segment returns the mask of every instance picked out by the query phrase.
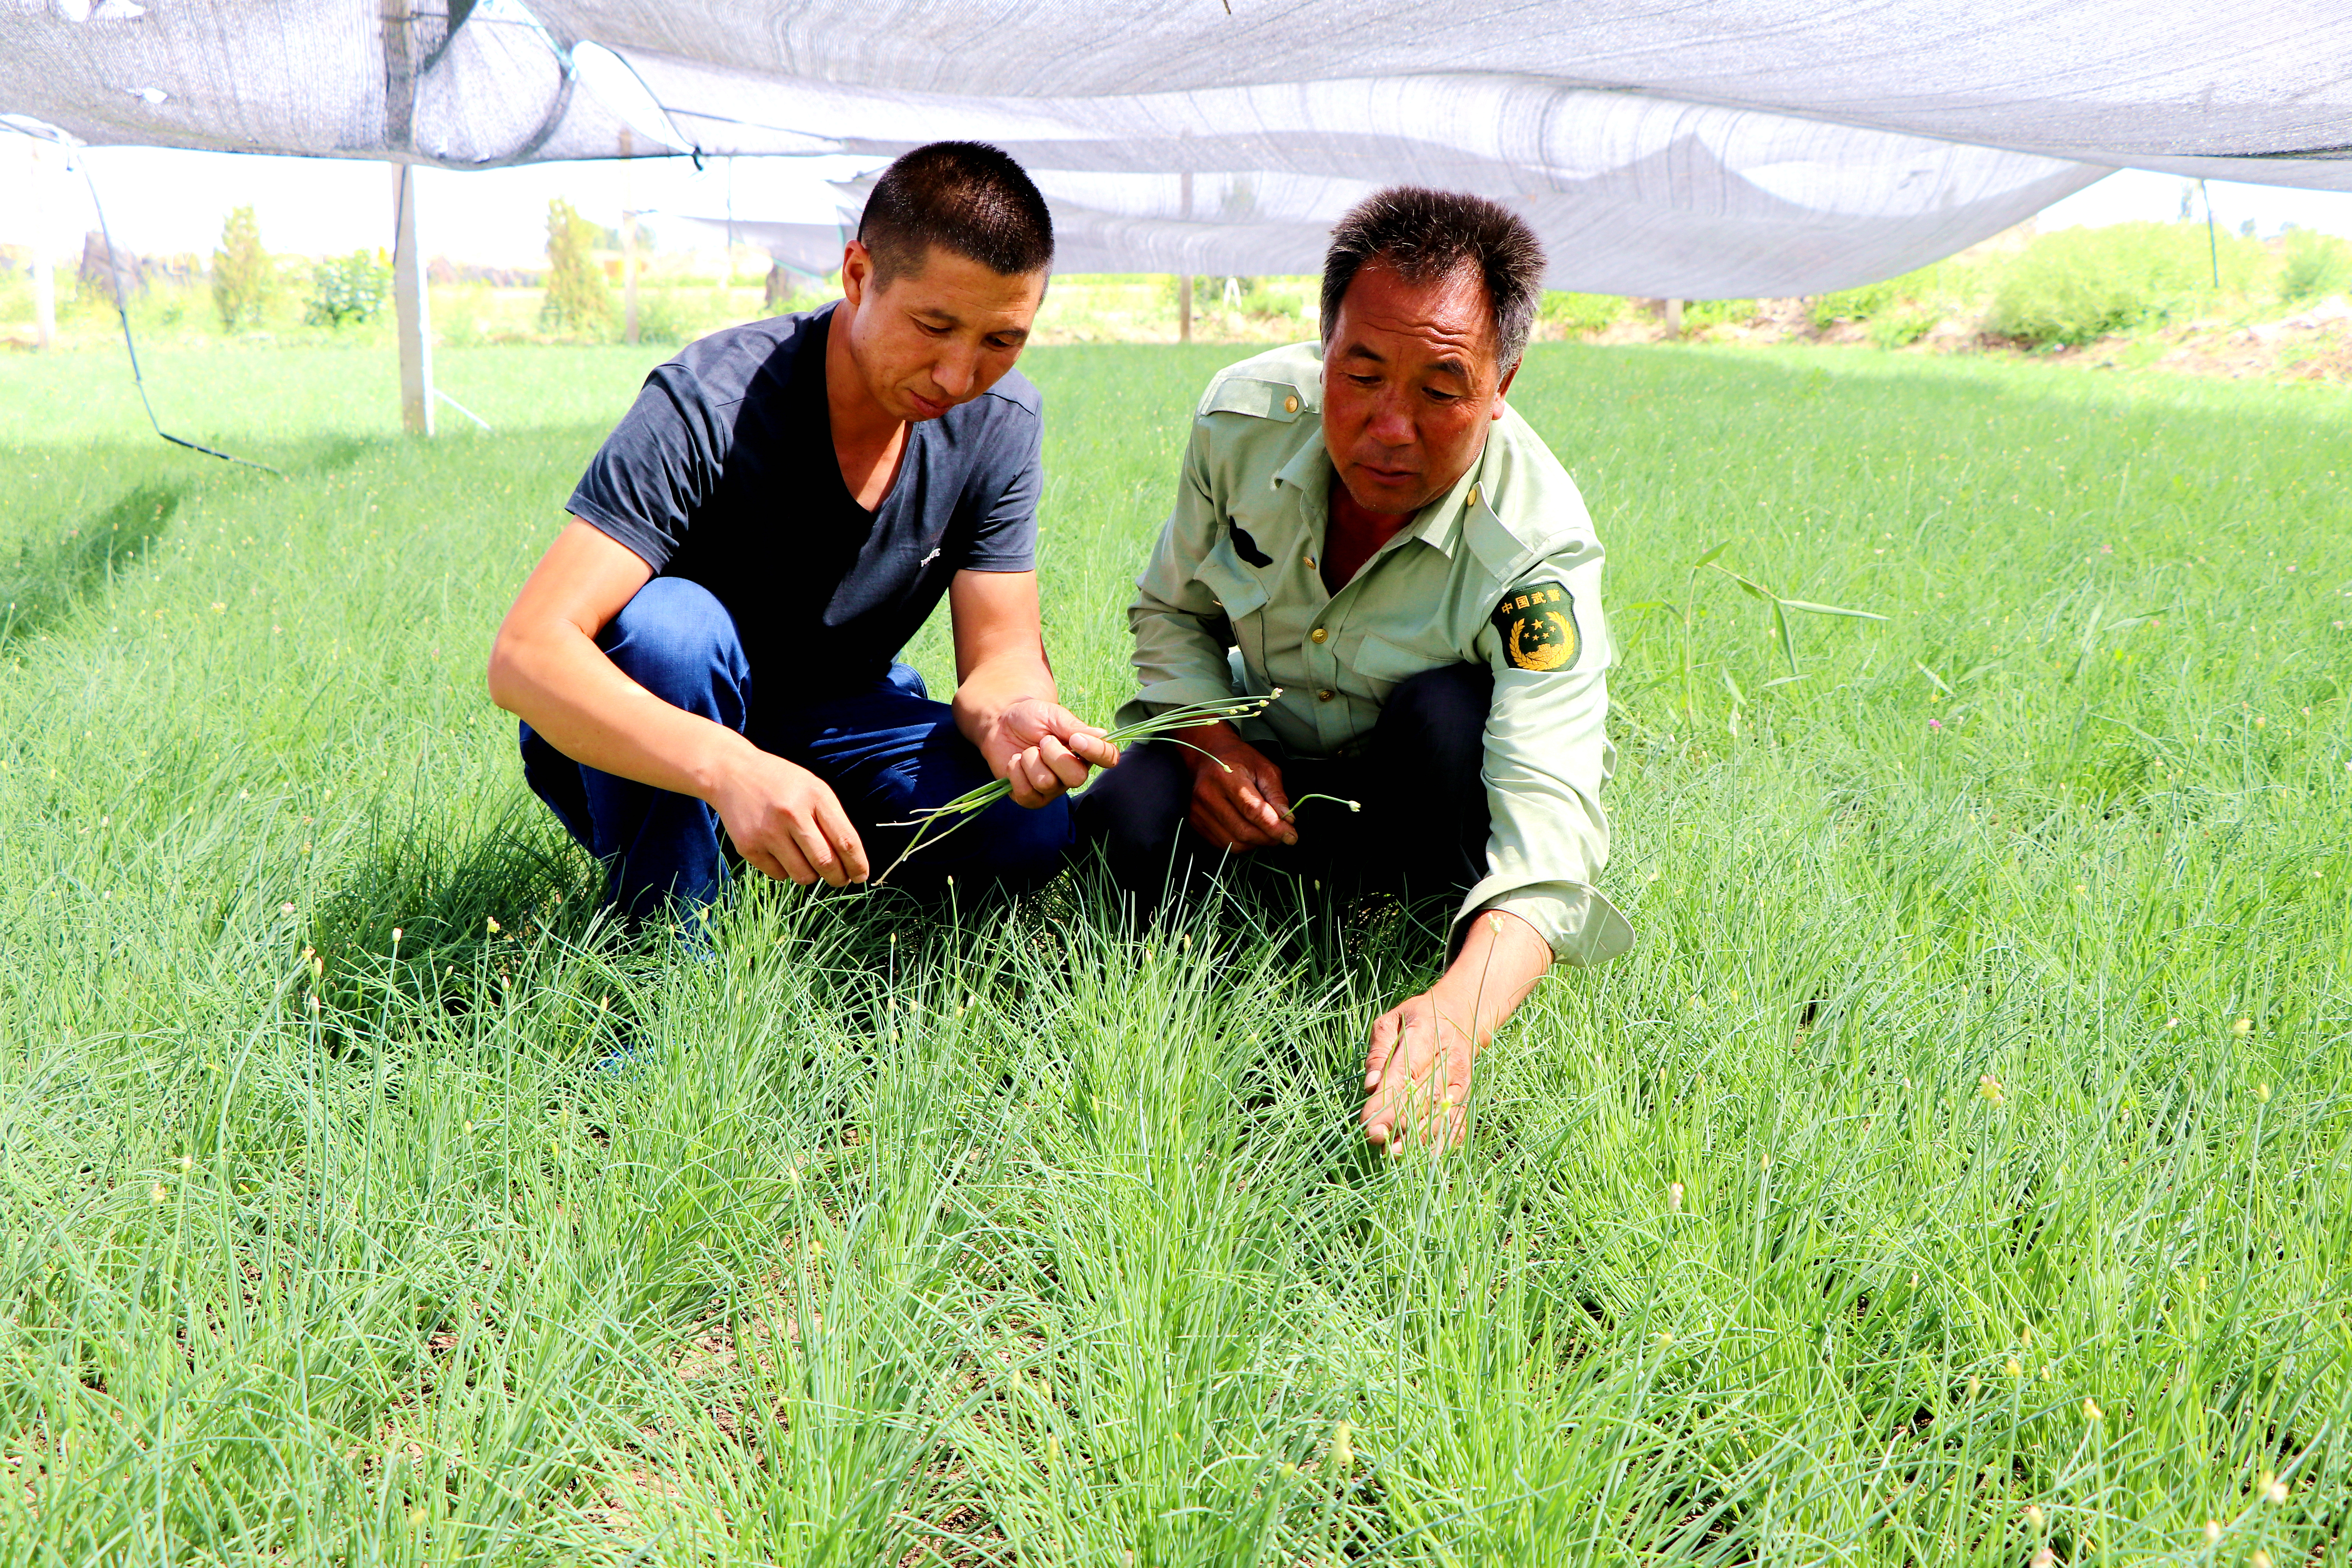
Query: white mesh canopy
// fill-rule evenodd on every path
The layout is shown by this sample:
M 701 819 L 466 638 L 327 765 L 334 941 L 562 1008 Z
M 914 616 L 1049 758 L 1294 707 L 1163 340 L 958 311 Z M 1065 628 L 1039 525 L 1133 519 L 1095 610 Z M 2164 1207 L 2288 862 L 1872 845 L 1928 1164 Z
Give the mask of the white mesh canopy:
M 404 160 L 465 167 L 673 150 L 709 153 L 891 153 L 944 136 L 993 141 L 1020 157 L 1055 205 L 1062 269 L 1256 274 L 1316 270 L 1330 222 L 1363 192 L 1400 181 L 1475 190 L 1515 205 L 1546 238 L 1556 288 L 1698 298 L 1814 293 L 1906 270 L 2001 229 L 2116 167 L 2352 191 L 2352 4 L 2335 0 L 2193 5 L 2188 0 L 1591 0 L 1575 6 L 1475 0 L 1164 0 L 1143 4 L 776 0 L 451 0 L 446 15 L 413 15 L 406 0 L 0 0 L 0 107 L 89 141 Z
M 708 240 L 751 246 L 766 252 L 776 263 L 819 279 L 841 265 L 844 241 L 855 233 L 856 215 L 844 212 L 839 222 L 833 224 L 714 217 L 675 214 L 671 221 L 683 225 Z M 1064 262 L 1065 271 L 1077 269 Z

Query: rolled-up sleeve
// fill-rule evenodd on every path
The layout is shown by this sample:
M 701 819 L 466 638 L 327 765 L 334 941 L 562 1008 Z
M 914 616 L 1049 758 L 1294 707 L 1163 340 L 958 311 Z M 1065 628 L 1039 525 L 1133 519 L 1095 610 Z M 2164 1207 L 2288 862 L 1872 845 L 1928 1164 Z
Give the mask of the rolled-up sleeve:
M 1223 605 L 1200 574 L 1201 563 L 1217 541 L 1221 517 L 1209 469 L 1207 419 L 1196 420 L 1181 469 L 1175 505 L 1137 583 L 1138 595 L 1129 612 L 1140 690 L 1136 702 L 1153 714 L 1176 706 L 1228 698 L 1234 690 L 1226 650 L 1234 645 L 1231 626 Z
M 1526 919 L 1549 942 L 1558 961 L 1576 965 L 1598 965 L 1631 948 L 1633 928 L 1593 886 L 1607 861 L 1610 833 L 1600 794 L 1614 769 L 1614 752 L 1606 734 L 1609 638 L 1601 609 L 1601 551 L 1584 540 L 1524 571 L 1523 581 L 1565 584 L 1572 602 L 1580 644 L 1574 662 L 1556 669 L 1525 668 L 1511 657 L 1502 631 L 1491 626 L 1478 635 L 1477 646 L 1495 672 L 1495 688 L 1486 731 L 1484 773 L 1491 822 L 1487 874 L 1471 889 L 1456 918 L 1453 946 L 1458 946 L 1473 917 L 1494 909 Z

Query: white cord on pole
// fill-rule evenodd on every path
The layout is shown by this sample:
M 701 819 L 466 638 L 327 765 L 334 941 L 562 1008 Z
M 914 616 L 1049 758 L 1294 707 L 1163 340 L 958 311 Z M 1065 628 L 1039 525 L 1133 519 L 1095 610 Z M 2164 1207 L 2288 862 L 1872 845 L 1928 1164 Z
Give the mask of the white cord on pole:
M 457 411 L 486 433 L 493 433 L 489 425 L 436 384 L 431 390 L 433 395 Z

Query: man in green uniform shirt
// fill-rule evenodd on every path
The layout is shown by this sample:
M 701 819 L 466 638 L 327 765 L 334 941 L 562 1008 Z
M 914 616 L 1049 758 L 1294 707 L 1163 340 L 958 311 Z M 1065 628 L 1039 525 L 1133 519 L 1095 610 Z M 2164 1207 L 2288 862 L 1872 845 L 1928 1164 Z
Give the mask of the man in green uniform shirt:
M 1631 928 L 1594 888 L 1609 843 L 1599 795 L 1614 764 L 1605 729 L 1610 647 L 1599 595 L 1602 554 L 1579 493 L 1559 463 L 1505 400 L 1533 322 L 1545 263 L 1534 234 L 1504 206 L 1473 196 L 1400 187 L 1367 198 L 1336 227 L 1322 282 L 1323 342 L 1265 353 L 1218 374 L 1199 404 L 1171 516 L 1155 546 L 1129 612 L 1141 690 L 1129 714 L 1244 693 L 1272 698 L 1258 717 L 1141 745 L 1079 799 L 1079 832 L 1102 845 L 1114 876 L 1148 906 L 1193 866 L 1243 854 L 1331 883 L 1461 893 L 1448 969 L 1433 986 L 1385 1013 L 1371 1028 L 1362 1125 L 1370 1142 L 1395 1150 L 1408 1132 L 1460 1139 L 1475 1055 L 1555 962 L 1598 964 L 1631 946 Z

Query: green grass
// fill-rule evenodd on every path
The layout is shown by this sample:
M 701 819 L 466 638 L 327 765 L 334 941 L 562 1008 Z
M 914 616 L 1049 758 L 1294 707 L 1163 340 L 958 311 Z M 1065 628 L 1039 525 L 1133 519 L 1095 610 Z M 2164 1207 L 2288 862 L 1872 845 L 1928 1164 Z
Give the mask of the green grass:
M 1476 1135 L 1458 1158 L 1368 1159 L 1351 1127 L 1367 1022 L 1430 972 L 1426 935 L 1301 900 L 1239 899 L 1153 933 L 1122 931 L 1083 879 L 1008 911 L 945 922 L 892 903 L 759 889 L 721 925 L 711 962 L 613 940 L 586 916 L 593 871 L 529 801 L 479 676 L 491 628 L 652 352 L 520 349 L 442 356 L 444 382 L 499 432 L 399 440 L 382 354 L 215 350 L 151 363 L 167 426 L 283 466 L 284 480 L 192 458 L 146 437 L 110 358 L 4 362 L 0 512 L 0 1555 L 12 1563 L 1618 1563 L 1642 1561 L 1914 1563 L 2334 1561 L 2352 1501 L 2345 1264 L 2352 1241 L 2346 963 L 2352 567 L 2340 395 L 1873 355 L 1543 347 L 1515 395 L 1583 484 L 1611 552 L 1621 755 L 1610 891 L 1643 933 L 1628 959 L 1550 980 L 1481 1064 Z M 1072 704 L 1104 718 L 1129 689 L 1120 608 L 1166 501 L 1189 402 L 1226 350 L 1060 349 L 1028 357 L 1051 413 L 1044 538 L 1049 638 Z M 1800 618 L 1792 683 L 1762 605 L 1703 581 L 1684 651 L 1685 567 L 1726 538 L 1725 563 L 1790 596 L 1883 611 L 1885 624 Z

